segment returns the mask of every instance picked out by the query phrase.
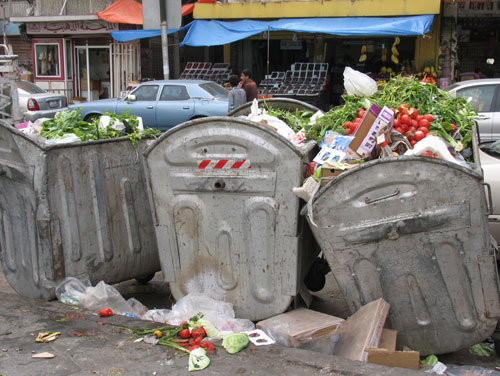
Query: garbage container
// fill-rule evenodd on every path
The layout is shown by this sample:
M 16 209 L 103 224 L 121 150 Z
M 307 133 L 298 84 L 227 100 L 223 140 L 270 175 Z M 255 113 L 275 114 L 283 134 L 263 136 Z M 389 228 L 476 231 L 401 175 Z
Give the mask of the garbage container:
M 191 292 L 205 292 L 215 299 L 233 303 L 237 317 L 255 320 L 263 319 L 285 311 L 302 287 L 301 279 L 308 260 L 314 259 L 318 251 L 306 251 L 303 247 L 308 226 L 301 216 L 299 199 L 292 193 L 292 188 L 302 184 L 306 164 L 310 159 L 315 143 L 309 143 L 303 148 L 298 148 L 273 130 L 255 122 L 231 117 L 211 117 L 186 122 L 166 132 L 147 148 L 144 154 L 148 179 L 151 189 L 157 238 L 162 269 L 174 297 L 178 299 Z
M 108 284 L 153 274 L 160 269 L 157 247 L 141 160 L 147 141 L 140 140 L 136 149 L 128 139 L 107 140 L 55 145 L 42 144 L 0 120 L 0 229 L 0 256 L 6 279 L 19 294 L 26 297 L 48 299 L 55 298 L 55 286 L 66 277 L 87 275 L 93 283 L 103 280 Z
M 391 305 L 386 325 L 398 331 L 398 344 L 420 351 L 422 355 L 452 352 L 482 341 L 494 331 L 499 313 L 499 295 L 495 257 L 491 247 L 488 229 L 487 205 L 481 171 L 479 163 L 471 164 L 471 168 L 433 158 L 401 156 L 368 161 L 338 176 L 319 191 L 313 199 L 307 217 L 315 236 L 325 255 L 351 313 L 356 311 L 365 304 L 379 298 L 384 299 Z M 474 161 L 479 161 L 477 145 L 474 141 Z
M 259 109 L 267 106 L 291 112 L 293 112 L 297 110 L 302 111 L 310 111 L 314 113 L 321 110 L 313 105 L 298 100 L 285 98 L 272 98 L 268 99 L 263 99 L 258 101 Z M 229 112 L 228 116 L 238 117 L 239 116 L 246 116 L 250 114 L 252 102 L 248 102 L 243 105 Z

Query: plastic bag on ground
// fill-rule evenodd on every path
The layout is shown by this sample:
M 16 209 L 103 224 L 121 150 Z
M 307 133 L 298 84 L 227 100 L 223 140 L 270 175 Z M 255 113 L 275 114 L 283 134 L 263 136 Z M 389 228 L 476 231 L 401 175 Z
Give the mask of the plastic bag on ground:
M 90 286 L 90 280 L 87 285 L 79 279 L 75 277 L 67 277 L 56 287 L 55 291 L 57 299 L 63 303 L 73 305 L 82 305 L 81 302 L 82 299 L 85 295 L 87 286 Z
M 214 300 L 207 295 L 202 293 L 191 293 L 178 300 L 172 308 L 171 312 L 167 315 L 168 323 L 174 325 L 178 325 L 202 312 L 203 318 L 209 321 L 220 333 L 237 333 L 251 330 L 255 328 L 254 324 L 249 320 L 235 318 L 233 306 L 231 303 Z
M 147 308 L 134 298 L 128 300 L 127 302 L 115 288 L 101 281 L 94 287 L 90 286 L 90 280 L 87 285 L 80 280 L 74 277 L 67 277 L 56 288 L 56 296 L 62 303 L 77 305 L 93 311 L 98 311 L 104 308 L 110 308 L 116 314 L 136 317 L 140 317 L 147 312 Z
M 487 369 L 477 366 L 473 366 L 467 365 L 465 366 L 448 365 L 444 375 L 451 376 L 478 376 L 482 375 L 495 376 L 500 376 L 500 371 L 492 369 Z
M 363 73 L 346 66 L 343 74 L 344 78 L 344 87 L 346 90 L 348 95 L 367 96 L 371 95 L 377 91 L 377 86 L 376 81 L 367 75 Z
M 168 321 L 168 314 L 169 314 L 171 310 L 167 309 L 151 309 L 153 310 L 148 310 L 140 319 L 147 320 L 162 323 L 167 323 Z

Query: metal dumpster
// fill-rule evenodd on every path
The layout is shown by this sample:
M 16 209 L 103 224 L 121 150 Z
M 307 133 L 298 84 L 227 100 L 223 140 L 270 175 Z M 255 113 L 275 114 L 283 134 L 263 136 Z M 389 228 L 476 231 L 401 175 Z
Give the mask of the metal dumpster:
M 433 158 L 401 156 L 370 161 L 340 175 L 321 189 L 313 199 L 311 209 L 307 217 L 314 234 L 326 257 L 351 313 L 372 300 L 383 298 L 391 305 L 386 325 L 398 331 L 398 346 L 405 345 L 426 355 L 451 352 L 468 347 L 485 339 L 494 331 L 499 313 L 499 294 L 495 256 L 491 248 L 488 230 L 487 203 L 479 164 L 473 164 L 471 169 Z M 477 146 L 473 148 L 475 161 L 479 161 Z
M 293 99 L 281 98 L 271 98 L 269 99 L 263 99 L 258 101 L 259 108 L 265 108 L 266 105 L 273 108 L 277 108 L 291 112 L 293 112 L 297 110 L 302 111 L 310 111 L 314 113 L 321 110 L 313 105 L 297 100 Z M 243 105 L 235 109 L 228 113 L 228 116 L 238 117 L 239 116 L 246 116 L 250 114 L 252 102 L 248 102 Z
M 0 257 L 6 279 L 19 294 L 26 297 L 48 299 L 55 298 L 55 287 L 64 277 L 88 275 L 93 283 L 103 280 L 109 284 L 153 274 L 160 269 L 157 247 L 149 202 L 147 197 L 141 153 L 146 148 L 146 141 L 140 141 L 136 150 L 128 139 L 107 140 L 49 146 L 38 142 L 1 121 L 0 126 L 0 241 Z
M 191 292 L 205 292 L 215 299 L 233 303 L 237 317 L 260 320 L 285 311 L 301 288 L 304 271 L 319 252 L 319 247 L 310 251 L 303 246 L 313 237 L 307 238 L 308 224 L 300 215 L 300 201 L 292 192 L 292 188 L 301 185 L 306 164 L 316 143 L 310 143 L 302 150 L 272 130 L 252 121 L 228 117 L 211 117 L 187 122 L 168 131 L 147 148 L 144 154 L 148 179 L 151 189 L 156 231 L 163 274 L 170 285 L 173 296 L 178 299 Z

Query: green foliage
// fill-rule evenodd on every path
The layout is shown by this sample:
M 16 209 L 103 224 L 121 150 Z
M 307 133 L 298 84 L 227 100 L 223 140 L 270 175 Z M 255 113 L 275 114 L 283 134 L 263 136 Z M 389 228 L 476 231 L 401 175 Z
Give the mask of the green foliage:
M 108 113 L 102 114 L 110 117 L 110 123 L 107 128 L 99 127 L 99 118 L 95 118 L 89 123 L 83 120 L 80 113 L 80 108 L 71 111 L 67 110 L 59 112 L 53 119 L 46 120 L 42 125 L 42 129 L 40 135 L 48 139 L 61 139 L 70 135 L 76 135 L 82 141 L 86 141 L 117 138 L 124 137 L 128 138 L 134 146 L 137 146 L 137 141 L 144 137 L 147 138 L 155 138 L 162 132 L 156 129 L 146 128 L 141 132 L 139 128 L 139 119 L 134 115 L 130 115 L 128 111 L 118 115 L 114 113 Z M 111 127 L 117 120 L 126 125 L 125 129 L 121 131 L 117 131 Z

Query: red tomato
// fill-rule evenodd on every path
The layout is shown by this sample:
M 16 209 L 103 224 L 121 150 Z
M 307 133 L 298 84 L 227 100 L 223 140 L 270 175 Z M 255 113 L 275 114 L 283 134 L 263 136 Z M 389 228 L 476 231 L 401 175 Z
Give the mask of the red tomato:
M 410 108 L 410 110 L 408 112 L 412 119 L 416 119 L 417 115 L 418 117 L 418 112 L 416 108 Z
M 408 110 L 409 106 L 405 104 L 401 104 L 398 108 L 398 111 L 401 112 L 405 110 Z
M 196 349 L 200 347 L 200 345 L 194 345 L 188 348 L 189 353 L 190 352 L 191 352 Z
M 362 119 L 358 117 L 358 119 L 357 117 L 354 121 L 355 124 L 359 123 Z
M 412 147 L 418 142 L 415 140 L 411 140 L 410 143 L 410 144 Z
M 412 118 L 411 122 L 411 126 L 415 128 L 415 129 L 419 127 L 418 121 Z
M 410 128 L 409 126 L 409 131 L 414 133 L 417 129 L 416 127 L 412 126 Z
M 193 342 L 193 345 L 198 345 L 202 342 L 203 338 L 202 336 L 199 336 L 195 338 Z
M 365 111 L 365 109 L 361 107 L 360 106 L 357 110 L 358 112 L 361 111 Z
M 420 122 L 424 117 L 421 115 L 417 115 L 416 119 L 420 124 Z
M 419 123 L 419 125 L 420 127 L 429 128 L 430 124 L 428 120 L 424 118 L 425 119 L 422 119 Z
M 455 124 L 451 123 L 450 125 L 452 129 L 452 132 L 456 132 L 457 128 Z
M 424 117 L 424 119 L 428 120 L 429 122 L 429 123 L 434 121 L 434 117 L 432 115 L 428 114 L 427 113 Z
M 411 120 L 410 116 L 405 114 L 401 116 L 401 124 L 410 125 L 411 125 Z
M 417 142 L 421 140 L 426 137 L 426 134 L 424 132 L 420 131 L 416 131 L 414 135 L 414 138 Z
M 191 337 L 191 333 L 190 333 L 189 329 L 184 329 L 179 332 L 180 337 L 185 338 L 189 338 Z
M 403 131 L 403 132 L 407 132 L 409 129 L 408 125 L 404 124 L 402 124 L 401 127 Z
M 109 308 L 104 308 L 99 311 L 99 316 L 102 317 L 107 317 L 112 316 L 114 315 L 113 311 Z
M 191 332 L 191 336 L 194 338 L 200 337 L 202 338 L 206 336 L 206 332 L 204 328 L 197 328 Z
M 343 127 L 346 129 L 353 126 L 353 123 L 350 121 L 346 121 L 348 122 L 345 122 Z
M 403 132 L 401 128 L 399 127 L 395 127 L 394 129 L 395 131 L 400 133 L 403 134 Z
M 414 133 L 410 131 L 407 131 L 405 134 L 405 135 L 408 139 L 409 140 L 413 139 L 414 137 Z
M 429 136 L 436 136 L 432 133 L 430 132 L 426 135 Z
M 359 111 L 358 114 L 358 118 L 363 118 L 364 114 L 364 111 Z
M 400 127 L 401 123 L 401 120 L 400 119 L 396 119 L 395 121 L 394 119 L 394 127 Z
M 428 131 L 429 132 L 428 128 L 422 127 L 421 127 L 417 129 L 417 131 L 421 131 L 425 133 L 427 136 Z

